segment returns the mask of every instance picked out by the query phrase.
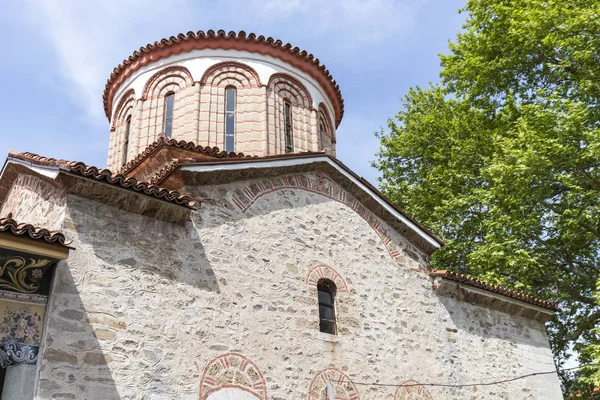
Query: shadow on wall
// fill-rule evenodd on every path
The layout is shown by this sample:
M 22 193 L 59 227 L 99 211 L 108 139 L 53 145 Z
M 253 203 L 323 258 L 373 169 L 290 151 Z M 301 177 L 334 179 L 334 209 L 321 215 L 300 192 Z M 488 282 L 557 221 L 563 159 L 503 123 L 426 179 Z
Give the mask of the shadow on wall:
M 93 255 L 105 263 L 102 267 L 119 276 L 134 277 L 140 281 L 133 283 L 136 289 L 146 294 L 157 292 L 156 285 L 164 285 L 183 284 L 203 291 L 219 293 L 219 285 L 192 223 L 171 223 L 140 215 L 122 211 L 98 202 L 70 196 L 68 201 L 71 220 L 77 236 L 84 247 L 93 251 Z M 96 277 L 95 283 L 103 282 L 102 277 Z M 90 270 L 87 275 L 95 275 Z M 100 274 L 101 268 L 95 270 Z
M 506 313 L 501 311 L 470 304 L 447 296 L 438 296 L 439 300 L 446 310 L 456 329 L 460 332 L 479 337 L 483 341 L 490 339 L 495 339 L 547 349 L 548 345 L 544 324 L 542 322 Z
M 87 398 L 116 399 L 120 397 L 107 364 L 109 360 L 105 355 L 106 345 L 101 345 L 100 341 L 107 343 L 114 337 L 113 328 L 109 319 L 102 321 L 86 312 L 67 262 L 63 261 L 58 264 L 55 274 L 54 285 L 46 315 L 46 324 L 40 358 L 41 364 L 38 385 L 35 398 L 48 399 L 83 399 Z
M 44 351 L 39 398 L 103 399 L 138 399 L 140 394 L 152 394 L 166 398 L 186 398 L 198 392 L 199 375 L 203 367 L 202 360 L 187 359 L 185 365 L 180 364 L 189 348 L 182 345 L 181 336 L 198 340 L 206 336 L 207 327 L 199 322 L 206 310 L 205 304 L 218 304 L 219 286 L 192 223 L 175 224 L 123 211 L 102 203 L 69 195 L 64 231 L 75 247 L 66 263 L 59 264 L 55 289 L 52 293 L 47 332 L 48 346 Z M 173 372 L 175 368 L 184 369 L 189 379 L 181 383 Z

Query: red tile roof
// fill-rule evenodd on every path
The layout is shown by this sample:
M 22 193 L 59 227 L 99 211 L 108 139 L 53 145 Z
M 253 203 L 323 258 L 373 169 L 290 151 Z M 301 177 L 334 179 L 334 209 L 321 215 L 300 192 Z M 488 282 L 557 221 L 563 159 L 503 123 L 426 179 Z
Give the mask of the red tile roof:
M 216 158 L 217 159 L 226 158 L 230 159 L 245 158 L 255 158 L 258 156 L 247 156 L 241 153 L 221 151 L 218 147 L 213 147 L 196 145 L 192 142 L 178 141 L 174 139 L 170 139 L 161 134 L 156 141 L 150 144 L 146 149 L 124 165 L 119 172 L 120 174 L 125 175 L 129 173 L 151 155 L 155 153 L 160 147 L 165 146 L 179 148 L 192 151 Z
M 106 84 L 103 96 L 105 114 L 110 119 L 113 98 L 119 85 L 136 70 L 142 66 L 168 56 L 196 49 L 215 48 L 244 50 L 273 56 L 290 62 L 295 61 L 298 67 L 304 66 L 307 72 L 321 84 L 334 104 L 336 115 L 336 126 L 340 124 L 344 111 L 344 101 L 339 86 L 324 65 L 311 54 L 288 43 L 284 44 L 281 40 L 276 40 L 270 37 L 258 36 L 253 33 L 247 34 L 243 31 L 227 33 L 223 30 L 216 31 L 210 30 L 205 33 L 204 31 L 182 33 L 147 45 L 136 51 L 113 70 Z
M 486 283 L 472 277 L 456 272 L 445 270 L 437 270 L 430 273 L 430 276 L 435 277 L 439 277 L 474 287 L 502 295 L 534 305 L 555 311 L 558 310 L 557 304 L 534 297 L 523 293 L 498 286 Z
M 176 191 L 171 191 L 146 182 L 141 182 L 132 177 L 128 178 L 121 174 L 113 174 L 109 169 L 99 169 L 94 166 L 89 166 L 82 162 L 74 162 L 65 160 L 50 158 L 27 152 L 21 153 L 10 151 L 9 157 L 30 162 L 37 165 L 62 167 L 73 174 L 120 187 L 135 192 L 150 196 L 175 204 L 184 206 L 192 209 L 196 203 L 192 197 L 181 194 Z
M 12 218 L 12 214 L 10 214 L 4 218 L 0 218 L 0 232 L 28 238 L 34 240 L 43 241 L 50 244 L 54 244 L 66 247 L 71 243 L 67 242 L 63 233 L 57 231 L 53 231 L 43 228 L 37 227 L 31 224 L 19 223 Z

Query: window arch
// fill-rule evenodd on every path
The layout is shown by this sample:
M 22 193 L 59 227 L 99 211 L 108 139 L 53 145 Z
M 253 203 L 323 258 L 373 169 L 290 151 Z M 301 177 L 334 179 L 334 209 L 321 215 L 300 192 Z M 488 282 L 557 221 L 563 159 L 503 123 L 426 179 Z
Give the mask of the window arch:
M 236 116 L 236 88 L 233 86 L 227 86 L 225 89 L 225 130 L 224 128 L 225 136 L 225 152 L 231 152 L 235 151 L 235 142 L 236 126 L 235 122 Z
M 323 119 L 319 117 L 318 131 L 319 129 L 319 141 L 320 147 L 322 150 L 325 146 L 325 136 L 327 135 L 327 131 L 325 123 Z
M 318 109 L 318 127 L 319 145 L 321 151 L 330 152 L 334 153 L 335 145 L 335 136 L 333 126 L 326 107 L 323 103 L 320 103 Z
M 320 279 L 317 285 L 319 309 L 320 329 L 321 332 L 335 335 L 337 332 L 335 309 L 335 304 L 336 286 L 334 282 L 328 279 Z
M 284 130 L 285 152 L 290 153 L 294 151 L 293 140 L 292 123 L 293 119 L 292 110 L 292 105 L 290 101 L 286 99 L 284 102 Z
M 312 99 L 309 92 L 303 84 L 292 76 L 282 73 L 275 73 L 270 77 L 267 89 L 268 112 L 275 117 L 268 120 L 269 140 L 269 153 L 287 153 L 303 151 L 314 151 L 318 144 L 312 141 L 312 127 L 314 123 L 312 114 L 313 106 Z
M 130 136 L 132 116 L 130 114 L 126 119 L 126 123 L 124 141 L 122 160 L 122 165 L 126 164 L 127 160 L 128 149 Z
M 173 117 L 175 94 L 172 90 L 171 92 L 166 93 L 164 103 L 164 121 L 163 128 L 164 126 L 163 132 L 169 139 L 172 135 Z

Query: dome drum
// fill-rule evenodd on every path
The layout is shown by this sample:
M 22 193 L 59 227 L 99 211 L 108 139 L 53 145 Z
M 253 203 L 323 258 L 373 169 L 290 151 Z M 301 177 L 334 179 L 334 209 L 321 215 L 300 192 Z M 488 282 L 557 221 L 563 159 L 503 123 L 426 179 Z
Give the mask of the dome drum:
M 341 95 L 331 97 L 332 86 L 339 90 L 330 78 L 326 87 L 322 87 L 323 77 L 331 76 L 318 69 L 323 76 L 317 76 L 307 68 L 298 67 L 285 58 L 250 51 L 251 47 L 246 46 L 246 50 L 228 49 L 225 37 L 222 48 L 196 49 L 157 58 L 152 62 L 134 64 L 130 62 L 115 69 L 105 92 L 105 103 L 112 105 L 107 113 L 111 120 L 111 132 L 108 161 L 109 169 L 117 170 L 154 141 L 160 135 L 248 155 L 262 156 L 295 152 L 322 151 L 335 155 L 335 121 L 339 122 L 343 105 Z M 295 54 L 309 66 L 316 67 L 315 61 L 309 61 L 308 56 Z M 272 46 L 265 43 L 264 47 L 273 50 Z M 286 47 L 276 46 L 279 52 Z

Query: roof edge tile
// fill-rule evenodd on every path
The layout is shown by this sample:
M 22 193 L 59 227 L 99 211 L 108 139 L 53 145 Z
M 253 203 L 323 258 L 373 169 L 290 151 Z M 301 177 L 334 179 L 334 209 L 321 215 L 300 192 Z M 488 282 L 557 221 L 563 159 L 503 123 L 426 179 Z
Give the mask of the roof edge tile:
M 195 199 L 187 195 L 174 191 L 170 191 L 150 183 L 137 181 L 135 178 L 128 178 L 121 174 L 115 174 L 107 169 L 100 169 L 94 166 L 90 166 L 82 162 L 77 162 L 45 157 L 37 154 L 28 152 L 20 153 L 13 151 L 9 151 L 9 157 L 29 162 L 36 165 L 62 167 L 72 174 L 117 186 L 128 190 L 160 199 L 171 203 L 189 208 L 193 208 L 196 204 Z
M 498 294 L 530 304 L 540 307 L 555 311 L 558 311 L 558 305 L 555 303 L 540 299 L 530 295 L 520 292 L 484 282 L 470 276 L 452 271 L 446 270 L 435 270 L 430 273 L 430 277 L 439 277 L 470 286 Z
M 62 232 L 49 230 L 45 228 L 37 227 L 31 224 L 19 223 L 14 219 L 12 217 L 12 213 L 9 213 L 7 217 L 0 218 L 0 232 L 11 234 L 15 236 L 24 237 L 34 240 L 46 242 L 46 243 L 58 245 L 64 247 L 69 247 L 72 241 L 67 241 L 65 236 Z

